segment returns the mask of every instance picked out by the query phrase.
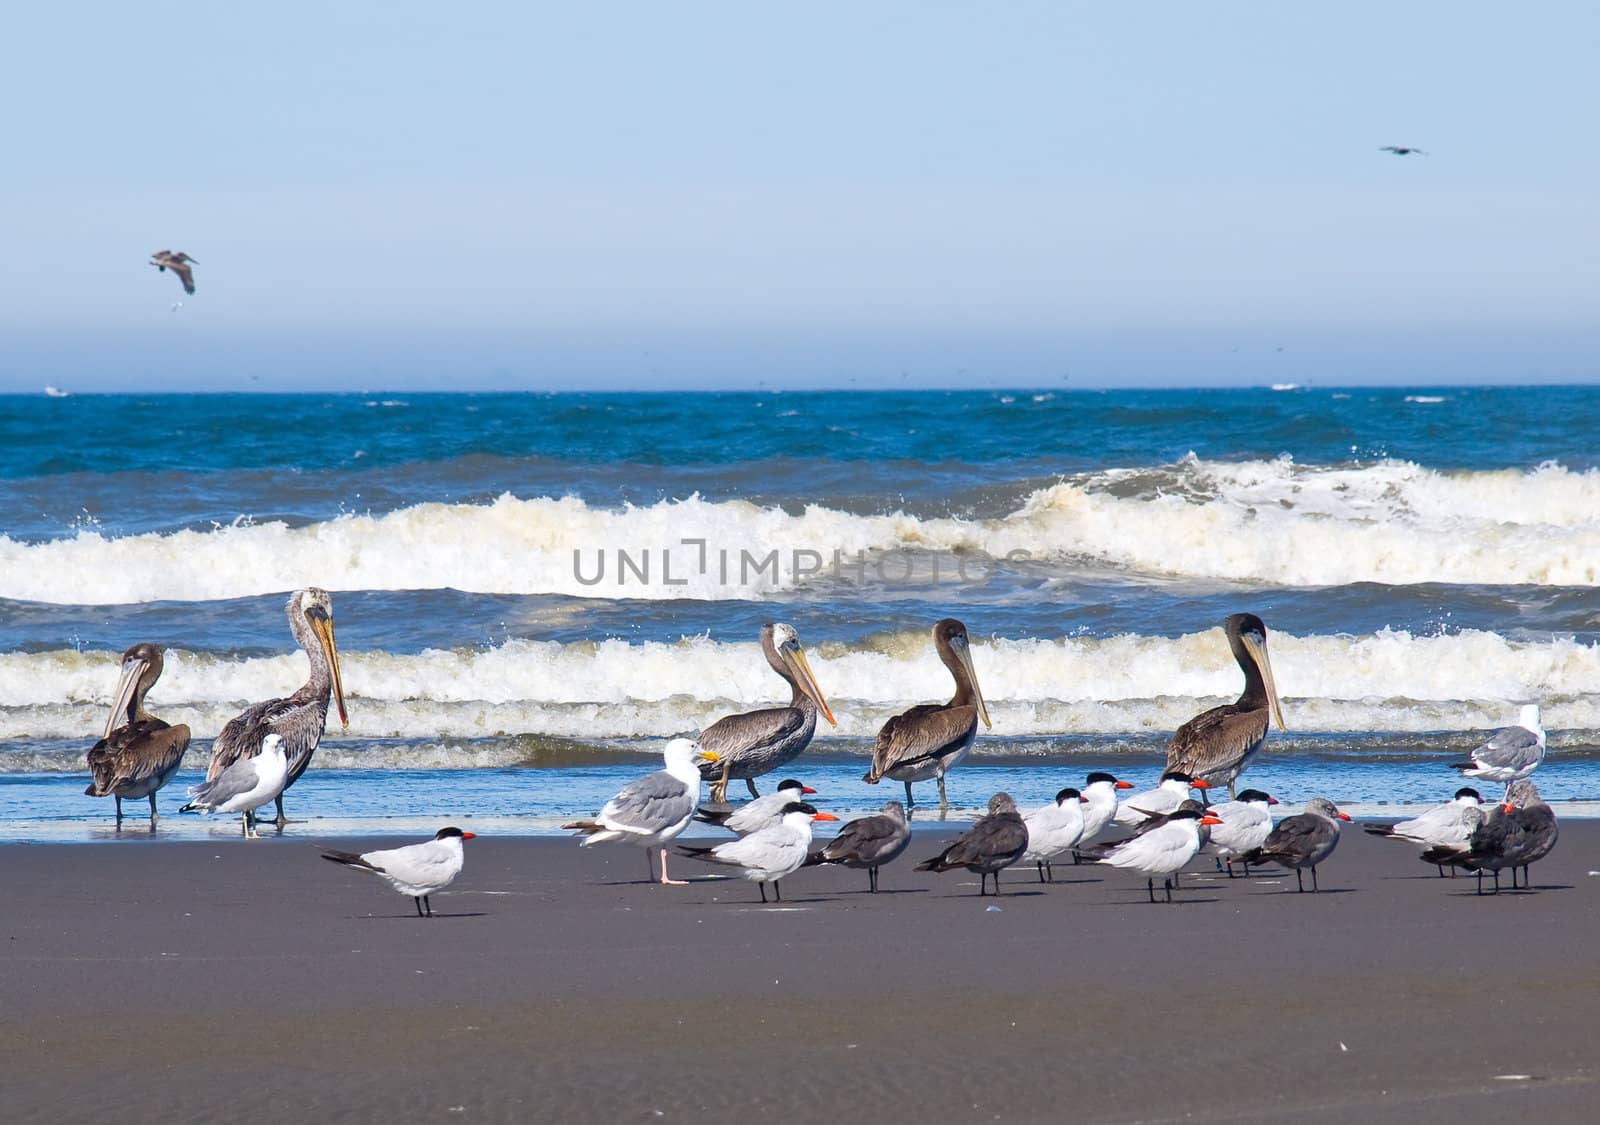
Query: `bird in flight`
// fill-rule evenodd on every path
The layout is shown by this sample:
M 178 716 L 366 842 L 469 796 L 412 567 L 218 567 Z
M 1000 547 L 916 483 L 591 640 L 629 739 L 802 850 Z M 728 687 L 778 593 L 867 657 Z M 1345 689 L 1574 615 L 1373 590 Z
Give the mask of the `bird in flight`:
M 152 255 L 151 264 L 156 266 L 160 271 L 172 270 L 181 282 L 186 294 L 193 294 L 195 290 L 190 262 L 198 265 L 197 261 L 184 252 L 175 253 L 169 250 L 162 250 Z
M 1389 146 L 1381 146 L 1379 150 L 1391 153 L 1395 155 L 1402 156 L 1413 154 L 1422 155 L 1429 155 L 1425 151 L 1415 147 L 1405 146 L 1387 145 Z

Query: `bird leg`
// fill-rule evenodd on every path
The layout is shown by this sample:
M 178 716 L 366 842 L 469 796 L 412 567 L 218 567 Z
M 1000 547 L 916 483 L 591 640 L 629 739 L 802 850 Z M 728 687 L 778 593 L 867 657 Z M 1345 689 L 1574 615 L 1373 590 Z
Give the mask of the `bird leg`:
M 778 902 L 782 902 L 781 889 L 781 883 L 775 880 L 773 883 L 775 897 Z
M 660 878 L 661 885 L 678 885 L 676 886 L 688 885 L 687 881 L 675 880 L 669 878 L 667 872 L 667 848 L 664 846 L 660 848 L 660 865 L 661 869 Z
M 1169 878 L 1164 878 L 1165 901 L 1170 904 L 1172 900 L 1173 879 Z
M 1042 860 L 1035 862 L 1038 870 L 1038 880 L 1042 885 L 1045 881 L 1045 865 Z
M 276 826 L 281 830 L 289 821 L 284 812 L 283 800 L 281 793 L 275 800 L 276 815 L 275 822 Z
M 1226 871 L 1228 879 L 1233 879 L 1235 876 L 1233 870 L 1233 865 L 1232 860 L 1230 857 L 1226 862 Z
M 754 782 L 753 778 L 747 778 L 746 781 L 748 789 L 752 799 L 759 798 L 760 794 Z
M 116 827 L 120 829 L 122 822 L 121 797 L 113 795 L 116 807 Z
M 1001 893 L 999 889 L 1000 885 L 1000 871 L 996 870 L 993 874 L 994 882 L 994 892 L 997 898 Z
M 656 870 L 654 858 L 650 849 L 646 848 L 644 854 L 646 854 L 648 875 L 647 876 L 647 883 L 654 883 L 656 880 Z
M 148 797 L 150 808 L 150 818 L 152 829 L 159 818 L 157 809 L 155 793 L 153 791 Z
M 430 896 L 425 895 L 422 900 L 426 912 L 426 916 L 430 918 L 433 917 L 433 913 L 431 909 L 431 903 Z
M 1156 900 L 1155 901 L 1153 890 L 1153 877 L 1147 878 L 1147 891 L 1150 903 L 1154 904 Z
M 1311 872 L 1313 876 L 1313 893 L 1319 893 L 1320 890 L 1318 882 L 1317 868 L 1314 864 L 1311 868 Z
M 1303 893 L 1303 879 L 1301 870 L 1297 868 L 1296 870 L 1297 880 L 1297 893 Z
M 722 772 L 720 778 L 710 786 L 710 795 L 712 800 L 717 803 L 726 803 L 726 790 L 729 780 L 732 763 L 731 759 L 724 759 Z
M 877 866 L 868 867 L 869 875 L 869 893 L 876 893 L 878 889 L 878 870 Z
M 948 809 L 949 805 L 946 792 L 946 788 L 944 775 L 942 773 L 937 776 L 937 781 L 940 800 L 940 806 L 941 810 Z
M 418 917 L 424 917 L 422 902 L 422 898 L 419 896 L 414 896 L 414 903 Z
M 763 904 L 767 903 L 767 899 L 765 891 L 765 885 L 762 881 L 757 883 L 761 896 L 761 900 Z
M 906 804 L 908 813 L 914 804 L 911 781 L 906 781 L 904 785 L 906 792 Z

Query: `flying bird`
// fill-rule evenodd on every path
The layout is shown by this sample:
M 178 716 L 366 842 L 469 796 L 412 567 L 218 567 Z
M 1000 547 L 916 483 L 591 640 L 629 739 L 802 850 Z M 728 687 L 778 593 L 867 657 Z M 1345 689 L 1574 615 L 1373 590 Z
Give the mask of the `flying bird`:
M 88 753 L 87 762 L 93 780 L 84 793 L 98 797 L 113 795 L 116 803 L 116 825 L 121 828 L 123 799 L 149 798 L 150 824 L 153 831 L 158 818 L 155 795 L 178 770 L 190 739 L 190 728 L 183 724 L 171 725 L 145 711 L 144 698 L 163 672 L 163 650 L 156 644 L 142 643 L 130 647 L 123 655 L 120 675 L 105 733 Z
M 461 872 L 464 862 L 463 841 L 475 838 L 475 834 L 451 826 L 440 829 L 431 840 L 401 847 L 356 854 L 339 851 L 323 852 L 323 858 L 352 868 L 377 874 L 398 892 L 412 897 L 419 917 L 433 917 L 429 897 L 449 886 Z
M 161 273 L 170 269 L 180 281 L 186 294 L 195 294 L 195 287 L 190 263 L 198 264 L 197 260 L 182 252 L 173 252 L 169 250 L 161 250 L 152 255 L 150 264 L 155 265 Z
M 1422 155 L 1429 155 L 1425 151 L 1415 147 L 1407 146 L 1388 145 L 1379 147 L 1379 151 L 1385 151 L 1400 156 L 1404 156 L 1413 154 Z

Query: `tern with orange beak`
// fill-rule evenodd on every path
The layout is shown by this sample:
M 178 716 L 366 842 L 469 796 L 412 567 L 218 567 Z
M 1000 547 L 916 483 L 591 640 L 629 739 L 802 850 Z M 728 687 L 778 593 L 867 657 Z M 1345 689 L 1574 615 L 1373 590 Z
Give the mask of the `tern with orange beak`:
M 877 734 L 871 765 L 863 780 L 874 785 L 885 776 L 905 784 L 907 809 L 913 808 L 912 782 L 936 777 L 941 809 L 949 808 L 944 776 L 966 756 L 974 742 L 979 719 L 987 729 L 992 726 L 973 666 L 967 629 L 960 621 L 946 618 L 933 625 L 932 633 L 936 651 L 955 681 L 956 693 L 947 704 L 922 704 L 890 719 Z
M 475 834 L 451 826 L 440 829 L 431 840 L 401 847 L 356 854 L 337 851 L 323 852 L 323 858 L 355 869 L 373 873 L 384 879 L 395 891 L 413 898 L 419 917 L 433 917 L 430 896 L 448 887 L 461 872 L 464 862 L 464 840 L 475 839 Z
M 1163 814 L 1162 822 L 1112 848 L 1099 862 L 1146 874 L 1149 902 L 1155 903 L 1153 880 L 1158 873 L 1164 877 L 1165 902 L 1172 902 L 1173 876 L 1198 854 L 1203 842 L 1202 828 L 1221 824 L 1220 818 L 1203 814 L 1201 810 L 1191 807 L 1177 809 L 1169 814 Z
M 694 815 L 697 821 L 725 827 L 739 836 L 746 836 L 777 821 L 793 802 L 803 802 L 806 796 L 816 794 L 817 790 L 796 779 L 790 778 L 780 782 L 775 793 L 753 799 L 731 810 L 702 808 Z
M 762 902 L 767 903 L 766 886 L 772 884 L 776 900 L 782 902 L 780 880 L 805 864 L 812 841 L 812 825 L 814 821 L 835 821 L 839 819 L 804 802 L 793 801 L 775 822 L 746 836 L 712 846 L 679 846 L 679 853 L 687 857 L 738 869 L 740 877 L 756 883 L 760 889 Z
M 1168 769 L 1162 776 L 1156 788 L 1130 797 L 1119 804 L 1112 818 L 1115 824 L 1124 828 L 1134 828 L 1150 817 L 1166 815 L 1174 811 L 1187 799 L 1191 789 L 1205 790 L 1209 785 L 1181 771 Z
M 310 667 L 307 682 L 291 695 L 255 704 L 227 723 L 214 742 L 206 781 L 212 781 L 235 762 L 259 755 L 266 734 L 275 733 L 282 737 L 288 764 L 286 790 L 304 773 L 323 736 L 331 695 L 343 729 L 349 727 L 333 625 L 331 598 L 324 589 L 309 587 L 292 593 L 285 606 L 291 633 L 307 655 Z M 286 823 L 281 790 L 275 800 L 276 823 L 280 828 Z
M 1181 726 L 1169 742 L 1166 769 L 1180 772 L 1213 785 L 1225 784 L 1232 799 L 1235 780 L 1265 743 L 1271 719 L 1281 731 L 1285 728 L 1267 648 L 1266 627 L 1258 616 L 1243 612 L 1226 618 L 1225 630 L 1231 650 L 1246 679 L 1243 692 L 1235 702 L 1207 710 Z
M 726 801 L 726 788 L 730 779 L 744 778 L 752 798 L 760 796 L 753 779 L 782 768 L 804 751 L 813 738 L 818 712 L 832 725 L 837 724 L 811 671 L 795 629 L 786 623 L 768 623 L 761 628 L 760 645 L 767 662 L 791 687 L 791 701 L 784 707 L 763 709 L 724 717 L 703 730 L 695 744 L 715 754 L 717 766 L 702 764 L 702 775 L 711 782 L 710 799 L 718 804 Z

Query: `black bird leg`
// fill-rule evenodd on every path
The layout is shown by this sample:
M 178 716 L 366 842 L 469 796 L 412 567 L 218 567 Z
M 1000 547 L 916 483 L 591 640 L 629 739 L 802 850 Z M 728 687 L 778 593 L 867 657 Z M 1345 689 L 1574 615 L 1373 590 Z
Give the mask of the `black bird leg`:
M 746 779 L 748 789 L 752 798 L 758 798 L 760 795 L 752 777 Z
M 1320 889 L 1318 882 L 1317 870 L 1316 866 L 1311 866 L 1311 872 L 1313 876 L 1313 893 L 1318 893 Z
M 1297 867 L 1296 871 L 1297 877 L 1297 893 L 1303 893 L 1303 880 L 1301 871 Z
M 781 883 L 774 880 L 773 884 L 776 901 L 780 902 L 782 901 L 781 890 Z
M 1147 891 L 1150 903 L 1154 904 L 1155 902 L 1153 887 L 1153 877 L 1147 878 Z
M 1041 884 L 1045 882 L 1045 865 L 1043 861 L 1037 861 L 1036 865 L 1038 870 L 1038 880 Z
M 414 904 L 419 918 L 424 916 L 421 897 L 417 896 L 414 896 Z

